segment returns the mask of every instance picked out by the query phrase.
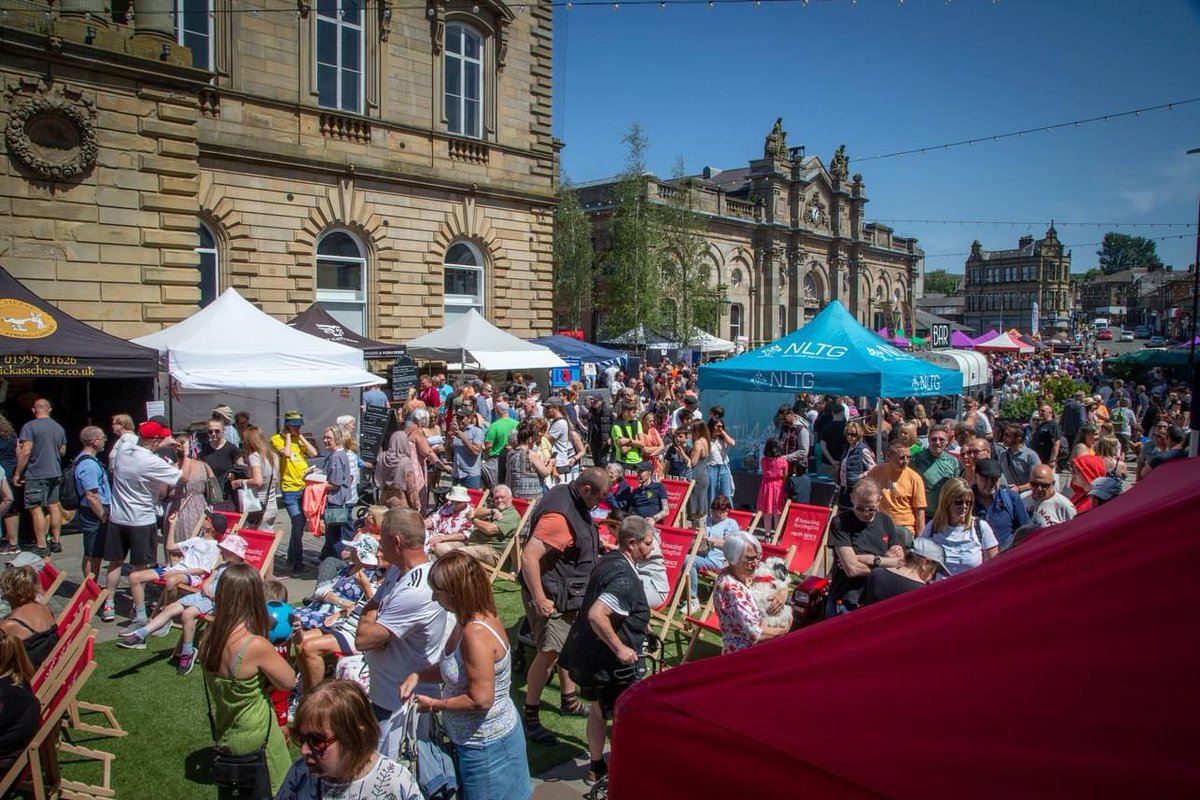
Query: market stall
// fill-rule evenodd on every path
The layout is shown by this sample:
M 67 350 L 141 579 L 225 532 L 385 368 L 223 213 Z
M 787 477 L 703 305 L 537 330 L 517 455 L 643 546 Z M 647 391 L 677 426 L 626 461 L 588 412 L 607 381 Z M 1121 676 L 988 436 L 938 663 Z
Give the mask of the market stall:
M 358 414 L 360 387 L 383 381 L 363 368 L 363 351 L 319 338 L 293 328 L 265 314 L 230 287 L 210 305 L 176 325 L 134 341 L 162 353 L 172 384 L 167 412 L 173 428 L 181 429 L 196 421 L 208 419 L 214 406 L 221 403 L 249 412 L 253 423 L 273 432 L 283 411 L 294 407 L 305 414 L 307 433 L 334 422 L 340 414 Z
M 1200 692 L 1195 691 L 1200 649 L 1183 643 L 1179 633 L 1194 629 L 1194 565 L 1200 557 L 1200 523 L 1192 510 L 1200 463 L 1193 459 L 1165 465 L 1112 502 L 1053 528 L 974 570 L 742 651 L 688 663 L 635 684 L 618 700 L 610 772 L 611 798 L 928 798 L 1197 797 L 1200 790 L 1194 743 L 1200 740 Z M 1155 613 L 1124 591 L 1133 576 L 1154 576 Z
M 520 339 L 494 326 L 472 308 L 452 322 L 437 330 L 417 338 L 407 344 L 408 355 L 415 359 L 450 362 L 455 362 L 460 369 L 500 372 L 515 370 L 555 369 L 567 366 L 563 360 L 547 347 Z
M 979 352 L 1012 353 L 1026 354 L 1034 352 L 1035 348 L 1017 339 L 1010 332 L 999 333 L 988 339 L 976 340 L 974 349 Z
M 404 355 L 404 347 L 389 344 L 363 336 L 344 326 L 334 318 L 319 304 L 314 304 L 286 324 L 291 327 L 316 337 L 361 350 L 367 360 L 389 360 Z

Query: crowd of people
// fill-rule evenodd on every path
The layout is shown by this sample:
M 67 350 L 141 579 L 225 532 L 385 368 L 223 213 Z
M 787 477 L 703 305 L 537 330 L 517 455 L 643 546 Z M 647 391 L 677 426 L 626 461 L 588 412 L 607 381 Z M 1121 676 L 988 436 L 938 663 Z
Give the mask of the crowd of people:
M 559 716 L 586 718 L 590 783 L 606 776 L 605 743 L 617 698 L 645 673 L 652 613 L 670 594 L 657 523 L 695 527 L 700 545 L 686 577 L 692 607 L 709 602 L 720 625 L 723 652 L 735 652 L 790 631 L 787 587 L 762 593 L 763 541 L 778 528 L 787 499 L 805 502 L 818 482 L 837 488 L 828 542 L 835 555 L 823 612 L 831 618 L 976 568 L 1042 531 L 1101 505 L 1167 461 L 1183 457 L 1189 395 L 1157 373 L 1144 385 L 1102 378 L 1102 363 L 1089 357 L 994 357 L 996 392 L 954 405 L 910 398 L 875 406 L 852 397 L 799 395 L 775 412 L 773 435 L 736 464 L 729 454 L 737 445 L 720 406 L 701 407 L 695 370 L 665 361 L 626 376 L 615 365 L 601 371 L 600 390 L 576 384 L 547 392 L 523 375 L 502 381 L 423 374 L 378 453 L 361 454 L 353 416 L 309 435 L 301 411 L 287 411 L 279 431 L 268 435 L 244 413 L 219 405 L 201 430 L 177 436 L 160 417 L 136 424 L 125 414 L 78 432 L 79 453 L 64 464 L 68 437 L 43 399 L 19 433 L 0 418 L 0 514 L 6 514 L 7 553 L 18 550 L 13 515 L 27 509 L 36 541 L 0 575 L 0 594 L 12 610 L 0 625 L 0 693 L 19 693 L 55 641 L 54 618 L 39 595 L 38 566 L 60 550 L 64 518 L 73 510 L 83 543 L 81 573 L 102 580 L 110 591 L 98 617 L 112 623 L 127 561 L 130 628 L 118 645 L 137 649 L 181 623 L 177 670 L 186 676 L 199 663 L 211 708 L 214 741 L 228 755 L 264 754 L 253 797 L 421 796 L 393 735 L 411 718 L 430 741 L 435 712 L 454 752 L 454 776 L 465 798 L 521 798 L 532 794 L 526 747 L 554 745 L 558 736 L 543 723 L 542 692 L 557 675 Z M 524 633 L 536 652 L 526 670 L 523 708 L 511 700 L 514 647 L 491 590 L 495 571 L 512 566 L 525 608 Z M 281 566 L 249 564 L 247 543 L 222 511 L 239 511 L 247 529 L 282 527 Z M 293 764 L 262 685 L 291 694 L 291 733 L 303 756 Z M 733 518 L 736 483 L 752 474 L 759 485 L 751 509 L 762 513 L 756 530 L 743 530 Z M 314 580 L 314 591 L 292 610 L 275 571 Z M 1031 419 L 1003 419 L 1001 403 L 1032 392 L 1040 401 Z M 688 503 L 674 521 L 663 478 L 692 481 Z M 1044 392 L 1047 379 L 1066 375 L 1089 385 L 1062 399 Z M 282 639 L 268 606 L 271 602 L 290 610 Z M 305 550 L 305 532 L 323 537 L 315 562 Z M 502 563 L 519 534 L 520 562 Z M 489 490 L 488 504 L 475 502 L 470 490 Z M 148 605 L 147 588 L 157 585 L 157 603 Z M 61 498 L 77 498 L 64 515 Z

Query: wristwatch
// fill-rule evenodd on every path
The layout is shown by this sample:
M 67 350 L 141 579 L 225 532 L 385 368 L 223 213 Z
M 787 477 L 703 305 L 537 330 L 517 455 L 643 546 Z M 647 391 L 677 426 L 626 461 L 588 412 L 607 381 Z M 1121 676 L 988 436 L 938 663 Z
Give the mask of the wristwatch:
M 873 556 L 872 567 L 877 567 L 881 566 L 881 558 L 877 555 Z

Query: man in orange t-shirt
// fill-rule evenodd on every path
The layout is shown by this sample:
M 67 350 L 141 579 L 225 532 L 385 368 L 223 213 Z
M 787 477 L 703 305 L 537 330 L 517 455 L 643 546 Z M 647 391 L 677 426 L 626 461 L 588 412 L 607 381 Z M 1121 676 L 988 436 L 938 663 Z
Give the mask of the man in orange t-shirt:
M 924 481 L 920 474 L 908 466 L 911 458 L 908 445 L 898 439 L 887 448 L 886 461 L 870 470 L 866 476 L 878 483 L 881 488 L 879 510 L 887 514 L 898 528 L 906 528 L 912 536 L 920 535 L 925 526 L 925 517 L 927 504 Z

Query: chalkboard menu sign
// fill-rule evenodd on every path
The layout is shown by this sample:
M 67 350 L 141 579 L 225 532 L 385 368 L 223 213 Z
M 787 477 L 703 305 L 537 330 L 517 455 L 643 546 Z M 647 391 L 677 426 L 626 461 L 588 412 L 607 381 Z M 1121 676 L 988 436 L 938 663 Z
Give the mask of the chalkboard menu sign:
M 410 390 L 415 390 L 418 383 L 418 367 L 415 361 L 407 356 L 402 356 L 394 361 L 391 368 L 392 400 L 398 402 L 407 401 Z
M 360 454 L 364 461 L 374 464 L 380 449 L 390 431 L 393 415 L 390 408 L 382 407 L 368 406 L 362 414 L 360 421 Z

